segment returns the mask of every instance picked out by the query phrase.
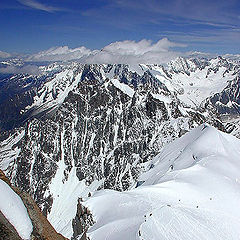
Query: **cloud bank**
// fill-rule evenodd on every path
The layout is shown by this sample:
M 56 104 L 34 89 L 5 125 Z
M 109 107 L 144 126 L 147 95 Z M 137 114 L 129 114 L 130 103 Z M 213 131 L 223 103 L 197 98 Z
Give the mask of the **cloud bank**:
M 83 46 L 75 49 L 71 49 L 66 46 L 63 47 L 51 48 L 33 55 L 28 58 L 29 61 L 66 61 L 77 60 L 83 63 L 115 63 L 136 64 L 143 63 L 147 64 L 156 63 L 160 64 L 162 63 L 166 63 L 180 55 L 179 52 L 172 50 L 172 48 L 179 47 L 185 47 L 185 45 L 169 41 L 167 38 L 164 38 L 155 43 L 151 43 L 153 41 L 144 39 L 138 42 L 128 40 L 111 43 L 100 50 L 90 50 Z

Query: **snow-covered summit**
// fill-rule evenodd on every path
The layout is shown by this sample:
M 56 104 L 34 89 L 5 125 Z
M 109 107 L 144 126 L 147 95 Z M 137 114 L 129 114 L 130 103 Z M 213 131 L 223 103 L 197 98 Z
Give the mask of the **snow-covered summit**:
M 171 239 L 186 240 L 199 239 L 203 240 L 230 239 L 235 240 L 239 239 L 240 233 L 240 212 L 239 208 L 240 194 L 239 186 L 240 174 L 240 141 L 234 137 L 219 131 L 207 125 L 202 125 L 165 147 L 161 153 L 153 159 L 152 163 L 151 170 L 142 175 L 139 180 L 143 183 L 143 186 L 121 193 L 113 191 L 101 191 L 87 201 L 86 205 L 92 212 L 96 222 L 88 231 L 88 235 L 92 240 L 97 239 L 99 240 L 104 239 L 114 240 L 119 239 L 150 239 Z
M 240 159 L 238 155 L 240 151 L 240 141 L 231 135 L 221 132 L 206 124 L 203 124 L 170 144 L 165 147 L 151 162 L 151 169 L 140 176 L 139 181 L 142 181 L 144 186 L 161 183 L 166 180 L 166 175 L 175 178 L 175 172 L 178 176 L 179 171 L 200 167 L 208 168 L 209 166 L 214 171 L 218 169 L 222 164 L 226 164 L 232 168 L 230 170 L 238 169 L 240 166 Z M 227 169 L 225 169 L 224 175 L 227 176 Z M 220 162 L 222 158 L 224 158 L 224 162 Z M 233 171 L 229 176 L 233 177 Z M 209 161 L 212 157 L 213 161 Z M 232 159 L 236 159 L 235 163 Z

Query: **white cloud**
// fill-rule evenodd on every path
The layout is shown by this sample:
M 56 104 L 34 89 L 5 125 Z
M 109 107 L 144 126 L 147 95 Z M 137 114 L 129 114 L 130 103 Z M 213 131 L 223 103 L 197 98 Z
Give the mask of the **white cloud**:
M 100 50 L 90 50 L 84 47 L 74 49 L 70 49 L 67 47 L 52 48 L 46 51 L 41 52 L 36 54 L 29 57 L 28 60 L 33 61 L 62 61 L 77 60 L 83 63 L 124 63 L 128 64 L 149 63 L 165 63 L 175 58 L 180 55 L 178 52 L 171 50 L 171 48 L 176 47 L 185 47 L 185 45 L 172 42 L 165 38 L 163 38 L 156 43 L 152 43 L 152 41 L 144 39 L 138 42 L 129 40 L 111 43 Z
M 170 48 L 175 47 L 184 47 L 185 45 L 172 42 L 165 38 L 163 38 L 154 44 L 149 40 L 144 39 L 138 42 L 126 40 L 126 41 L 112 43 L 104 48 L 100 51 L 87 57 L 85 61 L 89 63 L 93 62 L 94 63 L 126 63 L 130 64 L 147 63 L 166 63 L 174 58 L 179 55 L 178 53 L 170 50 Z
M 181 44 L 170 42 L 167 38 L 163 38 L 156 43 L 152 45 L 152 41 L 144 39 L 138 42 L 126 40 L 126 41 L 112 43 L 109 45 L 103 48 L 103 50 L 109 52 L 116 53 L 116 52 L 121 55 L 141 55 L 150 52 L 164 52 L 168 51 L 170 47 L 184 46 Z
M 0 51 L 0 58 L 7 58 L 11 57 L 11 54 L 10 54 L 6 52 Z
M 211 59 L 209 58 L 214 58 L 218 56 L 219 55 L 215 53 L 211 53 L 196 51 L 190 51 L 183 54 L 184 57 L 203 58 L 207 58 Z
M 54 7 L 43 4 L 35 0 L 16 0 L 19 2 L 24 5 L 34 9 L 42 10 L 43 11 L 50 12 L 59 11 L 59 9 Z
M 79 59 L 85 56 L 85 57 L 89 55 L 92 51 L 88 49 L 83 46 L 78 48 L 72 49 L 71 49 L 66 46 L 62 46 L 64 47 L 54 47 L 49 49 L 30 56 L 27 60 L 32 61 L 68 61 L 76 59 Z

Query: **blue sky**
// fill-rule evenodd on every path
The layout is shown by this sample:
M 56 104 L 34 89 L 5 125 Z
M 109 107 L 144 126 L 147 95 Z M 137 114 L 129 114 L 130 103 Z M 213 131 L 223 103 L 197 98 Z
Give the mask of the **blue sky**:
M 174 42 L 186 44 L 187 46 L 183 51 L 199 51 L 217 53 L 240 53 L 240 0 L 169 0 L 59 0 L 0 0 L 0 50 L 8 52 L 27 53 L 32 53 L 47 49 L 54 46 L 62 46 L 66 45 L 72 48 L 84 46 L 90 49 L 98 49 L 116 41 L 130 40 L 139 41 L 142 39 L 149 39 L 155 42 L 165 37 Z

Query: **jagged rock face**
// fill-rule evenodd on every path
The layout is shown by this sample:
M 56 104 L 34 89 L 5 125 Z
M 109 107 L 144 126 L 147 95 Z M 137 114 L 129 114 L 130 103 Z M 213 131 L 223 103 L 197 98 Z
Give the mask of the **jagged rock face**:
M 17 158 L 15 163 L 12 167 L 14 172 L 11 177 L 13 183 L 29 193 L 33 197 L 46 213 L 45 209 L 51 206 L 51 199 L 45 199 L 43 195 L 47 188 L 52 176 L 56 173 L 57 165 L 57 161 L 59 160 L 59 156 L 61 156 L 61 150 L 58 144 L 60 141 L 58 133 L 58 125 L 50 120 L 46 120 L 45 122 L 35 119 L 28 123 L 25 129 L 25 135 L 18 144 L 19 147 L 21 147 L 21 151 Z
M 1 136 L 3 130 L 10 130 L 16 127 L 22 126 L 25 121 L 35 116 L 38 118 L 43 117 L 50 111 L 59 105 L 60 101 L 65 98 L 69 91 L 73 89 L 79 80 L 87 80 L 96 79 L 101 82 L 105 80 L 103 74 L 110 78 L 117 77 L 121 83 L 125 83 L 135 88 L 142 84 L 150 83 L 151 87 L 158 87 L 163 81 L 168 83 L 168 90 L 179 95 L 183 94 L 192 101 L 191 92 L 194 92 L 193 95 L 201 95 L 201 86 L 197 86 L 198 79 L 206 78 L 210 78 L 207 84 L 211 84 L 212 78 L 216 75 L 218 80 L 223 79 L 220 81 L 232 80 L 231 75 L 234 76 L 239 73 L 239 62 L 219 57 L 213 60 L 193 58 L 188 59 L 184 58 L 178 58 L 168 64 L 168 68 L 158 65 L 139 65 L 137 72 L 130 70 L 129 66 L 124 64 L 106 65 L 96 64 L 86 65 L 72 62 L 63 64 L 59 63 L 55 63 L 40 67 L 42 72 L 36 76 L 25 74 L 18 74 L 0 75 L 0 122 Z M 17 59 L 6 63 L 15 66 L 23 66 L 24 62 Z M 151 77 L 149 77 L 149 71 L 158 78 L 158 81 L 151 81 Z M 137 73 L 140 69 L 141 74 Z M 213 87 L 209 86 L 210 90 Z M 210 94 L 207 97 L 214 95 Z
M 30 121 L 25 128 L 25 135 L 17 145 L 22 149 L 9 173 L 14 183 L 31 194 L 46 214 L 52 203 L 51 194 L 46 197 L 45 193 L 52 178 L 56 173 L 58 162 L 63 159 L 66 167 L 62 181 L 67 180 L 71 167 L 76 167 L 76 175 L 80 181 L 84 179 L 89 185 L 95 180 L 104 180 L 103 187 L 120 190 L 129 188 L 145 168 L 144 164 L 160 151 L 163 145 L 182 135 L 182 133 L 199 124 L 206 121 L 204 115 L 187 107 L 184 114 L 182 110 L 183 106 L 176 96 L 169 92 L 164 84 L 158 82 L 148 71 L 141 76 L 137 76 L 138 86 L 134 89 L 128 89 L 131 93 L 118 88 L 114 82 L 108 79 L 103 80 L 100 70 L 96 68 L 92 71 L 93 66 L 85 66 L 80 82 L 72 90 L 54 113 L 44 120 L 36 119 Z M 133 82 L 132 75 L 124 69 L 125 78 L 131 84 Z
M 86 240 L 87 238 L 86 233 L 90 226 L 92 226 L 94 223 L 93 217 L 89 210 L 84 206 L 83 207 L 82 202 L 80 198 L 78 201 L 77 208 L 77 212 L 75 218 L 74 218 L 72 223 L 73 227 L 73 233 L 74 231 L 73 238 L 71 239 Z
M 224 123 L 224 126 L 226 130 L 226 132 L 231 134 L 238 138 L 240 138 L 240 119 L 239 115 L 235 115 L 231 116 L 232 115 L 228 115 L 224 117 L 222 122 Z
M 240 77 L 238 76 L 234 79 L 235 80 L 228 83 L 227 87 L 226 87 L 220 92 L 209 98 L 209 100 L 208 104 L 211 104 L 217 109 L 218 113 L 222 114 L 239 115 L 240 111 Z

